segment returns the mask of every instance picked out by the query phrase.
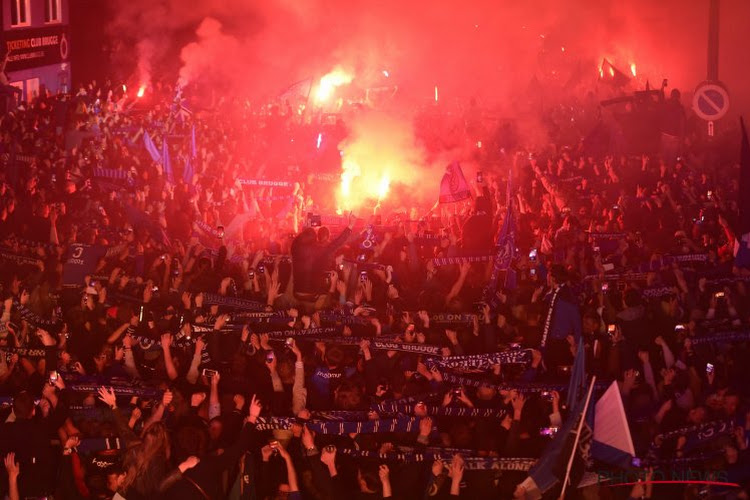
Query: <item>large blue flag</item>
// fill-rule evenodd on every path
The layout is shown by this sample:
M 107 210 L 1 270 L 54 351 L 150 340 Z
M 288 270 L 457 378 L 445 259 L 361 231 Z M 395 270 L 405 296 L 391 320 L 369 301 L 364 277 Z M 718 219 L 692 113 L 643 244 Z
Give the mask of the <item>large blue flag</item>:
M 163 152 L 162 156 L 164 173 L 166 176 L 168 182 L 174 184 L 174 178 L 169 151 L 168 142 L 166 136 L 163 139 Z
M 162 163 L 162 157 L 150 136 L 148 132 L 144 132 L 144 142 L 145 146 L 153 161 L 158 163 Z
M 540 458 L 529 471 L 529 478 L 522 484 L 526 489 L 530 497 L 539 498 L 552 489 L 560 485 L 566 474 L 568 462 L 574 450 L 575 435 L 580 419 L 586 417 L 582 414 L 586 408 L 587 390 L 585 367 L 585 352 L 583 346 L 583 342 L 579 342 L 578 351 L 571 374 L 567 402 L 570 411 L 566 419 L 544 451 Z M 578 449 L 574 452 L 578 454 L 580 449 L 587 444 L 579 440 Z
M 735 265 L 739 267 L 750 268 L 750 146 L 744 121 L 740 118 L 742 136 L 741 141 L 740 166 L 740 173 L 738 197 L 739 215 L 739 225 L 737 229 L 737 235 L 738 239 L 735 243 L 734 253 L 735 255 Z
M 494 264 L 489 282 L 484 292 L 484 301 L 494 309 L 497 307 L 497 303 L 496 293 L 499 276 L 501 271 L 506 271 L 506 278 L 505 287 L 515 287 L 515 276 L 510 267 L 515 254 L 515 244 L 516 226 L 513 213 L 511 199 L 511 183 L 512 181 L 510 171 L 507 183 L 507 207 L 506 216 L 496 242 L 496 254 L 494 260 Z

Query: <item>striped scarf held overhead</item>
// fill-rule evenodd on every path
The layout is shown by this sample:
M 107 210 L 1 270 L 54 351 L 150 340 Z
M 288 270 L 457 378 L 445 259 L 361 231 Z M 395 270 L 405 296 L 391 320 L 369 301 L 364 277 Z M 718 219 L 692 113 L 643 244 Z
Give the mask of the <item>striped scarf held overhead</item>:
M 408 433 L 418 431 L 421 418 L 411 417 L 398 417 L 394 418 L 363 421 L 335 421 L 331 422 L 321 421 L 309 421 L 305 423 L 306 427 L 316 433 L 328 435 L 344 435 L 352 433 L 363 434 L 388 433 Z M 256 423 L 256 430 L 290 429 L 293 423 L 298 423 L 298 419 L 281 417 L 259 417 Z
M 450 265 L 462 264 L 467 263 L 488 262 L 492 261 L 495 257 L 495 255 L 483 255 L 479 256 L 466 256 L 444 257 L 433 258 L 432 261 L 434 266 L 439 267 Z
M 14 300 L 13 305 L 20 315 L 23 320 L 37 327 L 46 330 L 55 329 L 61 325 L 61 320 L 54 317 L 50 319 L 43 318 L 29 309 L 26 305 L 21 305 L 18 300 Z
M 289 188 L 293 187 L 293 183 L 286 181 L 277 181 L 261 179 L 255 179 L 241 178 L 236 180 L 243 186 L 254 187 L 280 187 Z
M 430 416 L 467 417 L 491 418 L 502 419 L 507 415 L 507 411 L 490 408 L 475 408 L 433 405 L 425 404 L 423 410 Z M 417 405 L 413 404 L 402 404 L 382 403 L 377 405 L 378 412 L 387 413 L 395 413 L 407 415 L 415 415 Z
M 8 262 L 12 262 L 18 265 L 27 265 L 36 266 L 41 259 L 42 258 L 21 255 L 8 251 L 0 250 L 0 260 Z
M 93 173 L 94 177 L 98 178 L 111 179 L 119 181 L 125 181 L 127 185 L 132 185 L 133 183 L 131 176 L 129 171 L 116 169 L 100 168 L 94 168 Z
M 268 306 L 266 304 L 259 302 L 241 298 L 224 296 L 214 293 L 203 292 L 204 302 L 205 305 L 217 305 L 235 309 L 250 311 L 265 311 Z
M 731 331 L 715 333 L 709 336 L 699 337 L 692 337 L 690 338 L 693 345 L 706 344 L 733 343 L 731 342 L 742 342 L 750 340 L 750 330 L 744 330 L 740 331 Z
M 45 358 L 46 354 L 46 349 L 36 349 L 20 347 L 0 347 L 0 354 L 5 352 L 7 356 L 8 355 L 16 354 L 20 357 L 30 358 L 34 359 L 38 359 Z
M 472 369 L 487 370 L 498 364 L 504 365 L 509 364 L 524 364 L 531 361 L 531 349 L 507 350 L 502 352 L 462 356 L 455 356 L 443 358 L 429 358 L 424 361 L 428 369 L 434 366 L 445 369 Z
M 432 462 L 436 460 L 440 460 L 446 463 L 450 463 L 455 453 L 449 452 L 432 451 L 418 452 L 395 452 L 381 453 L 373 451 L 344 448 L 345 449 L 337 449 L 337 453 L 355 458 L 368 458 L 401 463 L 411 463 Z M 533 458 L 485 457 L 472 456 L 462 456 L 464 460 L 464 467 L 468 470 L 477 470 L 528 471 L 537 460 Z
M 299 338 L 310 337 L 323 337 L 339 335 L 341 334 L 343 329 L 340 327 L 320 327 L 318 328 L 312 328 L 299 330 L 297 329 L 292 329 L 264 332 L 263 333 L 273 339 Z
M 395 351 L 427 356 L 440 356 L 442 353 L 442 346 L 414 343 L 410 343 L 398 342 L 394 340 L 387 340 L 381 337 L 377 338 L 371 338 L 340 336 L 323 336 L 300 334 L 298 332 L 306 332 L 310 330 L 290 330 L 291 334 L 287 335 L 300 341 L 313 342 L 323 342 L 329 344 L 333 344 L 347 346 L 359 346 L 364 339 L 370 341 L 370 349 L 386 351 Z M 282 337 L 278 337 L 271 340 L 281 341 Z M 283 333 L 281 332 L 271 332 L 274 333 Z

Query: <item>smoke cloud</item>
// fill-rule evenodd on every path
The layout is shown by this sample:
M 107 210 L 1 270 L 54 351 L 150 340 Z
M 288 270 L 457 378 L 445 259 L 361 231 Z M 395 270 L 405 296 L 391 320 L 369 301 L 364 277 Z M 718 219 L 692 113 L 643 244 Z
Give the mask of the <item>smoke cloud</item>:
M 485 108 L 492 106 L 500 116 L 517 118 L 525 141 L 542 143 L 545 139 L 532 111 L 540 100 L 552 100 L 575 89 L 595 88 L 603 57 L 628 76 L 636 68 L 633 86 L 642 88 L 648 80 L 656 88 L 667 77 L 671 88 L 681 88 L 687 105 L 694 87 L 705 79 L 709 0 L 630 0 L 527 0 L 523 2 L 500 0 L 457 1 L 345 0 L 116 0 L 112 33 L 124 43 L 137 48 L 135 60 L 129 62 L 142 82 L 170 73 L 173 81 L 209 86 L 226 94 L 237 94 L 257 101 L 271 98 L 296 81 L 311 77 L 315 82 L 335 68 L 344 67 L 353 74 L 352 89 L 397 85 L 399 101 L 415 108 L 434 100 L 434 90 L 437 86 L 441 105 L 457 107 L 475 98 Z M 354 136 L 342 148 L 350 160 L 359 166 L 362 186 L 379 186 L 389 169 L 399 169 L 398 180 L 414 188 L 428 176 L 437 185 L 442 170 L 428 170 L 436 160 L 414 145 L 413 113 L 399 113 L 362 115 L 352 124 Z M 750 70 L 744 60 L 745 35 L 750 17 L 750 3 L 745 0 L 722 0 L 720 77 L 728 86 L 734 104 L 728 120 L 750 106 Z M 371 157 L 376 152 L 381 160 L 375 166 Z M 600 84 L 598 99 L 605 90 Z
M 118 0 L 112 34 L 135 41 L 140 72 L 153 68 L 174 64 L 174 54 L 187 44 L 181 55 L 182 76 L 222 79 L 225 85 L 259 97 L 302 78 L 322 75 L 338 64 L 353 66 L 362 85 L 377 83 L 383 69 L 417 95 L 429 97 L 435 84 L 446 99 L 476 96 L 489 101 L 507 101 L 534 76 L 555 69 L 560 78 L 568 77 L 579 63 L 585 76 L 595 79 L 597 63 L 606 56 L 627 73 L 632 62 L 638 65 L 638 78 L 657 84 L 664 78 L 688 92 L 705 77 L 708 1 L 650 1 L 529 0 L 525 2 L 488 1 L 462 2 L 331 0 L 272 0 L 249 2 L 242 0 Z M 750 75 L 742 61 L 743 38 L 750 15 L 750 4 L 742 0 L 722 1 L 721 76 L 742 103 L 747 102 L 746 89 L 750 87 Z M 173 46 L 191 35 L 193 43 Z

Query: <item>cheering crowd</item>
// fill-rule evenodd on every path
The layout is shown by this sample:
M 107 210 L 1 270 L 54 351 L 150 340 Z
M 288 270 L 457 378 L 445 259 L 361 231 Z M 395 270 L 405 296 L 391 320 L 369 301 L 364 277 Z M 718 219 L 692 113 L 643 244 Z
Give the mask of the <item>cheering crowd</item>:
M 329 196 L 338 181 L 335 167 L 323 175 L 315 141 L 321 123 L 304 123 L 290 106 L 257 109 L 231 100 L 191 113 L 171 88 L 159 85 L 141 103 L 128 98 L 117 84 L 95 82 L 72 95 L 43 95 L 0 119 L 2 165 L 0 195 L 0 282 L 3 304 L 0 333 L 0 450 L 5 466 L 0 492 L 10 498 L 240 499 L 439 498 L 558 498 L 571 447 L 553 468 L 556 487 L 545 489 L 530 470 L 575 413 L 567 402 L 576 361 L 585 359 L 586 374 L 596 376 L 591 405 L 614 380 L 621 395 L 637 459 L 618 465 L 577 457 L 566 498 L 747 498 L 750 484 L 748 329 L 750 325 L 750 276 L 733 264 L 740 217 L 737 148 L 721 157 L 691 139 L 678 95 L 663 102 L 662 154 L 592 154 L 579 142 L 530 151 L 510 139 L 483 137 L 503 155 L 473 158 L 480 169 L 468 198 L 435 208 L 409 207 L 372 216 L 363 213 L 334 216 Z M 687 471 L 730 486 L 636 484 L 618 487 L 602 478 L 618 473 L 668 480 Z M 568 118 L 549 116 L 550 130 L 562 137 Z M 578 489 L 585 468 L 595 477 Z M 329 134 L 346 134 L 339 122 Z

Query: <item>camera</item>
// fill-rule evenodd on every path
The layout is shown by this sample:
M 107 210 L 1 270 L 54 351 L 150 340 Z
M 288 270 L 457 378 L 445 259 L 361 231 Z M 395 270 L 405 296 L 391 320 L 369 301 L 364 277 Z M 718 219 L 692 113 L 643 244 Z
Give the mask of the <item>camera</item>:
M 600 248 L 599 246 L 595 246 L 593 247 L 593 251 L 595 254 L 599 254 L 600 252 Z
M 361 271 L 359 275 L 360 282 L 364 283 L 365 282 L 367 281 L 368 277 L 367 271 Z
M 521 349 L 521 344 L 519 343 L 510 343 L 509 346 L 511 350 L 517 350 Z
M 530 271 L 530 276 L 535 277 L 536 275 L 536 268 L 531 268 Z
M 710 200 L 712 199 L 712 190 L 708 190 L 707 193 L 707 199 Z
M 681 332 L 686 330 L 686 328 L 684 324 L 678 324 L 674 327 L 674 331 L 677 332 Z
M 202 374 L 207 377 L 210 378 L 214 377 L 218 372 L 217 370 L 209 369 L 203 369 Z
M 455 387 L 452 391 L 452 395 L 455 397 L 460 397 L 462 393 L 462 391 L 461 387 Z
M 220 225 L 221 226 L 217 226 L 217 236 L 220 238 L 224 238 L 224 227 Z
M 257 267 L 257 272 L 263 274 L 265 271 L 265 267 L 263 263 L 259 263 Z
M 721 292 L 716 292 L 715 294 L 715 298 L 720 299 L 718 298 L 723 298 L 725 297 L 725 293 L 723 291 Z

